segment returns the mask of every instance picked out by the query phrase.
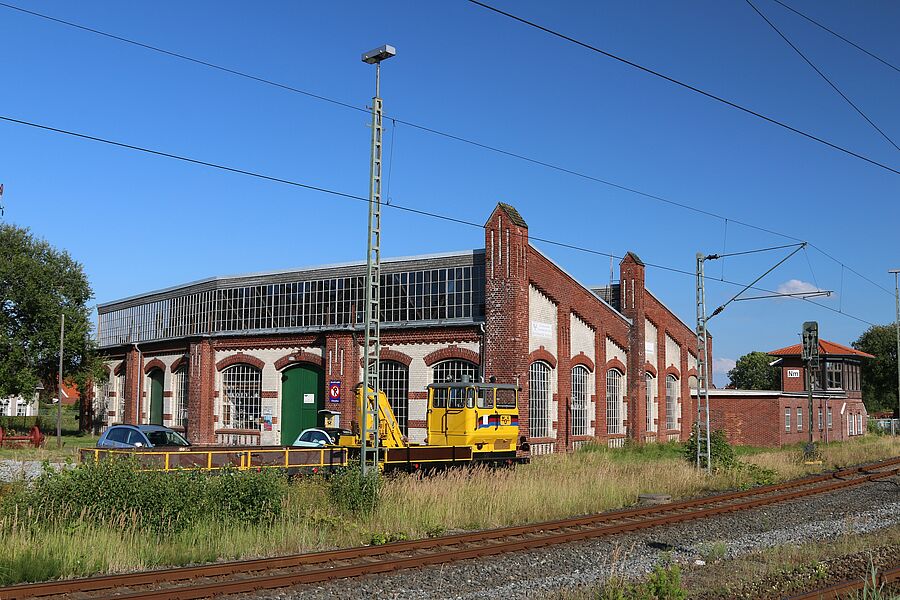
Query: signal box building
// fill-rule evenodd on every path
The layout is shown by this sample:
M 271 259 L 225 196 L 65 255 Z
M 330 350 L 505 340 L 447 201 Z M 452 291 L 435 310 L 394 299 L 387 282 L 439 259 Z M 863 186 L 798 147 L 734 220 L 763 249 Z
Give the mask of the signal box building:
M 631 252 L 620 263 L 620 280 L 600 289 L 584 286 L 529 242 L 527 223 L 514 207 L 500 203 L 486 221 L 484 249 L 383 260 L 381 280 L 382 341 L 380 382 L 404 431 L 413 442 L 426 437 L 426 387 L 428 383 L 479 377 L 520 385 L 520 428 L 536 454 L 567 451 L 593 438 L 617 447 L 627 438 L 643 441 L 686 440 L 693 424 L 690 385 L 696 386 L 696 339 L 692 329 L 645 287 L 645 265 Z M 362 380 L 365 263 L 356 263 L 250 275 L 212 278 L 107 303 L 98 307 L 98 340 L 110 376 L 108 382 L 95 390 L 92 419 L 97 430 L 113 422 L 164 424 L 182 430 L 196 444 L 291 444 L 302 429 L 320 424 L 323 409 L 340 413 L 342 427 L 356 420 L 353 390 Z
M 806 377 L 806 366 L 801 357 L 801 343 L 769 352 L 780 371 L 782 390 L 710 390 L 710 406 L 711 428 L 724 430 L 732 443 L 759 446 L 775 446 L 809 441 L 810 427 L 815 441 L 843 441 L 866 433 L 868 415 L 863 402 L 861 390 L 861 364 L 874 356 L 830 341 L 819 340 L 819 368 L 812 374 L 813 408 L 810 414 Z

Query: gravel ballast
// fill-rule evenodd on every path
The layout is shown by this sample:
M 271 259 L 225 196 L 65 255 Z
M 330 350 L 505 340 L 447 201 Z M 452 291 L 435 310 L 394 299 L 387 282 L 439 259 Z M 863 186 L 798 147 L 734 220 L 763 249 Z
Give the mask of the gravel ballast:
M 895 477 L 851 488 L 743 512 L 578 543 L 552 546 L 537 550 L 345 580 L 231 596 L 235 600 L 270 598 L 336 599 L 376 597 L 393 598 L 474 599 L 486 596 L 534 598 L 566 588 L 601 583 L 611 575 L 630 577 L 642 576 L 667 558 L 686 565 L 714 558 L 731 558 L 769 547 L 815 541 L 827 541 L 848 533 L 858 534 L 871 532 L 900 523 L 900 478 Z

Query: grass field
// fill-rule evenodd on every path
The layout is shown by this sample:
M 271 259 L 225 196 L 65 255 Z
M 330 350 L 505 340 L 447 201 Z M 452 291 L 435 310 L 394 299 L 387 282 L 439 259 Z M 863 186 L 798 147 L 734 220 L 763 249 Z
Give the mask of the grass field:
M 407 475 L 391 477 L 385 482 L 377 508 L 370 514 L 351 514 L 335 508 L 329 497 L 329 486 L 322 478 L 295 479 L 286 487 L 281 514 L 275 523 L 255 525 L 206 520 L 176 533 L 158 535 L 138 530 L 129 516 L 110 514 L 108 523 L 98 525 L 47 522 L 36 524 L 24 506 L 0 516 L 0 583 L 188 564 L 223 559 L 274 555 L 368 543 L 374 539 L 433 536 L 452 531 L 478 529 L 580 515 L 622 507 L 635 503 L 639 493 L 656 492 L 683 498 L 752 485 L 761 480 L 780 480 L 822 470 L 900 455 L 900 439 L 869 436 L 854 441 L 822 447 L 823 465 L 802 465 L 800 448 L 769 449 L 742 453 L 741 460 L 759 468 L 737 468 L 707 476 L 694 470 L 681 456 L 681 446 L 673 443 L 612 450 L 594 446 L 570 455 L 553 455 L 534 460 L 532 464 L 506 469 L 453 470 L 423 479 Z

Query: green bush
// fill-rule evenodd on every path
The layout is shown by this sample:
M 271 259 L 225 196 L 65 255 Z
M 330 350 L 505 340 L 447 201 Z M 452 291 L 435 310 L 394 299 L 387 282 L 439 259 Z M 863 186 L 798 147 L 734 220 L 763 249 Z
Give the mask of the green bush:
M 42 430 L 48 425 L 44 423 L 43 417 L 35 416 L 0 416 L 0 426 L 9 434 L 27 434 L 36 425 Z
M 228 471 L 215 475 L 187 471 L 159 472 L 140 472 L 135 461 L 128 459 L 110 459 L 58 471 L 49 468 L 30 486 L 23 485 L 3 499 L 0 509 L 5 514 L 31 514 L 33 524 L 57 524 L 68 527 L 89 525 L 108 526 L 113 523 L 121 527 L 133 526 L 157 532 L 178 531 L 203 520 L 259 523 L 279 516 L 286 491 L 286 480 L 277 472 Z
M 737 463 L 734 450 L 728 441 L 725 432 L 721 430 L 716 430 L 712 432 L 710 439 L 710 450 L 714 469 L 727 469 L 735 467 Z M 694 426 L 690 439 L 684 444 L 683 451 L 683 455 L 686 460 L 692 464 L 696 464 L 697 440 L 697 428 Z M 706 469 L 705 451 L 701 456 L 701 467 Z
M 383 484 L 383 479 L 380 473 L 374 469 L 363 475 L 359 465 L 341 469 L 334 473 L 328 481 L 328 494 L 333 503 L 339 507 L 352 513 L 371 514 L 377 506 Z
M 619 577 L 614 577 L 608 580 L 599 591 L 597 595 L 598 600 L 683 600 L 687 599 L 687 593 L 682 584 L 680 568 L 676 565 L 661 566 L 657 565 L 644 582 L 632 584 Z

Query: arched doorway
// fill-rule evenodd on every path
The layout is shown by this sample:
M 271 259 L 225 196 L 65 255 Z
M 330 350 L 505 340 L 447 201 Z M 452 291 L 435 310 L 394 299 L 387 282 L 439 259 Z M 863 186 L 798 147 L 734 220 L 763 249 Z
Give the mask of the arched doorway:
M 294 442 L 301 431 L 308 428 L 320 426 L 321 422 L 318 411 L 324 408 L 324 373 L 319 369 L 311 365 L 298 365 L 287 369 L 282 374 L 281 425 L 281 445 L 288 445 Z
M 163 425 L 163 400 L 164 374 L 161 369 L 153 369 L 148 376 L 150 383 L 150 410 L 149 423 L 155 425 Z

